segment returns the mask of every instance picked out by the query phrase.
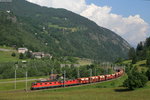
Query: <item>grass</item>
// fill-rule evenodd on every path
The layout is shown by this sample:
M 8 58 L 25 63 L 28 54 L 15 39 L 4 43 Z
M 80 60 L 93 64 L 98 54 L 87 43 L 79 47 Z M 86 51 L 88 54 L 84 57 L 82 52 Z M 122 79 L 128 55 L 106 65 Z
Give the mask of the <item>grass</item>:
M 135 66 L 146 67 L 146 60 L 141 60 L 143 61 L 139 61 L 135 64 L 133 65 Z
M 76 28 L 71 28 L 61 27 L 57 25 L 55 25 L 49 24 L 48 27 L 59 29 L 63 29 L 68 30 L 72 32 L 75 32 L 79 30 Z
M 13 49 L 15 48 L 5 46 L 0 46 L 0 48 L 5 49 L 15 50 Z
M 120 92 L 116 92 L 117 89 L 125 89 L 123 88 L 102 88 L 100 89 L 98 88 L 94 89 L 84 89 L 76 90 L 61 92 L 41 92 L 25 93 L 24 92 L 18 93 L 4 93 L 0 94 L 1 96 L 2 94 L 4 95 L 0 97 L 1 99 L 2 100 L 149 100 L 149 94 L 150 90 L 146 89 L 144 89 L 140 91 L 134 91 Z M 14 96 L 16 94 L 19 96 Z
M 139 61 L 135 64 L 133 65 L 136 66 L 137 66 L 139 71 L 143 71 L 141 70 L 146 71 L 147 71 L 148 68 L 146 66 L 146 60 L 141 60 L 143 61 Z
M 126 60 L 121 63 L 123 64 L 129 64 L 133 61 L 131 60 Z
M 79 58 L 78 62 L 81 66 L 88 65 L 92 64 L 92 61 L 89 59 L 81 59 Z
M 2 86 L 2 87 L 0 87 L 0 93 L 1 91 L 11 91 L 14 90 L 14 85 L 15 85 L 15 83 L 14 83 L 14 79 L 2 79 L 2 80 L 0 80 L 0 82 L 8 82 L 8 81 L 12 83 L 0 83 L 0 86 Z M 25 81 L 24 82 L 16 82 L 16 87 L 17 87 L 17 90 L 22 90 L 25 89 Z M 39 79 L 39 78 L 47 78 L 47 76 L 39 76 L 39 77 L 28 77 L 28 79 Z M 31 85 L 32 82 L 36 82 L 31 80 L 31 81 L 28 81 L 28 91 L 30 89 Z M 18 78 L 16 79 L 18 81 L 18 80 L 25 80 L 25 78 Z M 12 82 L 11 81 L 12 81 Z
M 61 91 L 73 89 L 79 89 L 83 88 L 81 89 L 90 88 L 101 88 L 116 87 L 121 86 L 123 81 L 128 77 L 126 75 L 118 79 L 112 81 L 101 83 L 94 84 L 90 85 L 88 85 L 77 87 L 71 87 L 63 89 Z M 5 91 L 14 90 L 14 84 L 16 83 L 13 82 L 11 83 L 0 83 L 0 86 L 4 86 L 2 87 L 0 87 L 0 91 Z M 17 89 L 20 90 L 24 89 L 25 87 L 25 82 L 17 82 Z M 14 81 L 14 79 L 4 79 L 2 80 L 1 81 L 1 82 Z M 37 79 L 42 77 L 29 77 L 31 78 L 27 78 L 30 79 Z M 28 86 L 29 86 L 28 89 L 30 89 L 31 83 L 36 81 L 30 81 Z M 20 79 L 16 79 L 19 80 L 25 80 L 25 78 L 18 78 Z M 47 78 L 47 76 L 43 76 L 42 78 Z
M 138 70 L 140 71 L 144 70 L 142 71 L 146 71 L 148 68 L 146 66 L 146 60 L 143 60 L 136 62 L 137 63 L 132 65 L 134 66 L 137 66 Z M 132 60 L 126 60 L 121 63 L 123 64 L 131 64 Z
M 0 46 L 1 49 L 5 49 L 10 50 L 10 51 L 0 51 L 0 62 L 10 62 L 19 60 L 18 57 L 19 55 L 16 50 L 13 49 L 15 48 L 3 46 Z M 16 57 L 12 57 L 11 55 L 14 51 L 16 53 Z M 13 51 L 11 51 L 11 50 L 12 50 Z
M 0 62 L 7 62 L 18 61 L 19 59 L 18 58 L 18 54 L 16 57 L 12 57 L 11 55 L 13 51 L 8 51 L 10 52 L 6 51 L 8 52 L 2 51 L 0 51 Z M 17 53 L 16 52 L 16 54 L 17 54 Z
M 28 77 L 28 79 L 33 79 L 44 78 L 48 78 L 48 76 L 38 76 L 36 77 Z M 10 78 L 12 79 L 1 79 L 0 82 L 1 82 L 14 81 L 14 78 Z M 25 78 L 16 78 L 16 80 L 25 80 L 27 78 L 23 77 Z
M 14 90 L 15 83 L 0 83 L 0 85 L 3 87 L 0 87 L 0 92 L 1 92 L 4 91 L 2 92 L 6 91 L 10 91 Z M 16 90 L 24 90 L 25 88 L 25 84 L 27 83 L 23 82 L 17 82 L 16 86 Z M 30 89 L 31 85 L 32 82 L 35 82 L 33 81 L 29 81 L 28 84 L 28 89 Z
M 150 81 L 145 88 L 138 89 L 134 91 L 129 91 L 125 88 L 121 87 L 117 87 L 120 86 L 122 82 L 126 77 L 126 76 L 121 77 L 123 78 L 117 79 L 119 81 L 113 80 L 114 81 L 108 82 L 100 83 L 87 86 L 75 87 L 64 88 L 52 90 L 47 90 L 31 92 L 18 91 L 14 92 L 0 92 L 0 100 L 149 100 L 150 96 Z M 114 82 L 115 82 L 116 86 L 111 86 L 111 83 Z M 97 85 L 100 86 L 106 85 L 108 87 L 97 87 Z M 22 85 L 24 85 L 23 83 Z

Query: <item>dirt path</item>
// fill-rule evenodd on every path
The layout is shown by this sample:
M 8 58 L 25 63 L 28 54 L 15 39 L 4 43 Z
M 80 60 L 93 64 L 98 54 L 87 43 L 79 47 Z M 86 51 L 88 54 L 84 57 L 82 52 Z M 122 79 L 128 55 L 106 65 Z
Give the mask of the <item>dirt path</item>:
M 15 51 L 16 50 L 6 49 L 0 48 L 0 51 L 4 51 L 7 52 L 11 51 Z

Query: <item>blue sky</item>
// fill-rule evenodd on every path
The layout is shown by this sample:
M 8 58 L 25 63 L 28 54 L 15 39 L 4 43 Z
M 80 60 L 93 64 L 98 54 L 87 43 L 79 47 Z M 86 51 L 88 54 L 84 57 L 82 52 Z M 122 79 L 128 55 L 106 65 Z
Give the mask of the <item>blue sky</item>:
M 150 24 L 150 0 L 86 0 L 86 3 L 89 4 L 93 3 L 99 6 L 108 6 L 112 7 L 112 13 L 120 14 L 121 15 L 126 17 L 130 15 L 134 15 L 139 14 L 141 17 L 142 18 L 147 22 Z

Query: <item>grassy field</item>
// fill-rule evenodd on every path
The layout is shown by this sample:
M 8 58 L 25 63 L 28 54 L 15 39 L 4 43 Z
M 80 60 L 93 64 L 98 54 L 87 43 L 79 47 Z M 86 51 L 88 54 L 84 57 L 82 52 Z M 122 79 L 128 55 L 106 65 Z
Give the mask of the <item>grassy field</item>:
M 112 87 L 116 87 L 121 86 L 123 81 L 128 77 L 126 75 L 118 79 L 112 80 L 114 81 L 100 83 L 96 84 L 89 85 L 78 87 L 81 88 L 94 88 L 99 87 L 97 88 L 104 87 L 106 88 L 110 87 L 108 88 Z M 15 85 L 14 80 L 15 79 L 4 79 L 0 81 L 0 85 L 1 86 L 3 87 L 0 87 L 0 92 L 1 91 L 13 91 L 14 89 L 14 83 Z M 17 82 L 16 84 L 17 90 L 21 90 L 25 89 L 25 82 Z M 47 76 L 42 76 L 44 77 L 31 77 L 27 79 L 34 79 L 43 78 L 47 78 Z M 34 81 L 29 81 L 28 84 L 28 90 L 30 90 L 31 84 L 32 82 L 36 82 Z M 25 78 L 19 78 L 16 80 L 25 80 Z M 12 83 L 1 83 L 2 82 L 8 82 L 8 81 Z M 13 82 L 11 82 L 12 80 Z M 67 87 L 66 89 L 68 89 Z
M 126 89 L 122 87 L 117 87 L 122 85 L 122 80 L 123 82 L 125 78 L 126 80 L 126 76 L 123 76 L 123 77 L 116 80 L 111 81 L 102 83 L 94 84 L 86 86 L 74 87 L 64 88 L 48 90 L 39 91 L 27 92 L 23 91 L 19 91 L 13 92 L 15 91 L 4 92 L 0 92 L 0 100 L 149 100 L 150 96 L 150 81 L 145 88 L 134 90 L 136 91 L 129 91 Z M 24 85 L 23 83 L 22 85 Z
M 139 71 L 144 70 L 146 71 L 148 68 L 146 66 L 146 60 L 142 60 L 142 61 L 135 62 L 137 63 L 132 65 L 134 66 L 138 66 L 137 67 Z M 131 60 L 127 60 L 122 62 L 124 64 L 131 64 L 132 61 Z
M 89 59 L 82 59 L 78 58 L 78 62 L 81 66 L 88 65 L 92 64 L 92 61 Z
M 49 91 L 31 92 L 25 93 L 25 92 L 7 93 L 1 93 L 0 95 L 0 99 L 3 100 L 149 100 L 150 96 L 149 97 L 150 89 L 144 89 L 133 91 L 121 91 L 119 90 L 124 90 L 124 88 L 97 88 L 91 89 L 91 88 L 89 89 L 71 90 L 62 92 L 56 91 Z
M 7 52 L 3 51 L 0 51 L 0 62 L 9 62 L 18 61 L 19 59 L 18 58 L 18 54 L 17 57 L 13 57 L 11 56 L 12 52 L 12 51 Z
M 13 48 L 12 47 L 0 46 L 0 49 L 4 49 L 9 50 L 11 51 L 0 51 L 0 62 L 10 62 L 20 60 L 18 58 L 18 54 L 16 50 Z M 14 51 L 16 53 L 16 57 L 12 57 L 11 55 Z
M 0 46 L 0 48 L 6 49 L 15 50 L 14 48 L 5 46 Z
M 38 76 L 36 77 L 28 77 L 28 79 L 35 79 L 44 78 L 48 78 L 50 76 Z M 0 79 L 0 83 L 1 82 L 14 81 L 14 78 L 10 78 L 12 79 Z M 23 77 L 25 78 L 16 78 L 16 80 L 25 80 L 27 78 Z
M 0 92 L 3 91 L 10 91 L 14 90 L 14 86 L 15 82 L 14 84 L 14 79 L 1 79 L 0 82 Z M 16 84 L 17 90 L 21 90 L 25 89 L 25 81 L 23 82 L 16 82 Z M 41 78 L 48 78 L 48 76 L 40 76 L 38 77 L 28 77 L 28 79 L 33 79 L 37 79 L 37 80 Z M 36 82 L 34 81 L 36 80 L 32 81 L 33 80 L 29 81 L 28 82 L 28 89 L 30 89 L 31 85 L 32 82 Z M 25 78 L 18 78 L 16 79 L 17 81 L 21 80 L 25 80 Z M 4 82 L 11 82 L 9 83 L 2 83 Z M 2 87 L 1 88 L 1 86 L 2 86 Z

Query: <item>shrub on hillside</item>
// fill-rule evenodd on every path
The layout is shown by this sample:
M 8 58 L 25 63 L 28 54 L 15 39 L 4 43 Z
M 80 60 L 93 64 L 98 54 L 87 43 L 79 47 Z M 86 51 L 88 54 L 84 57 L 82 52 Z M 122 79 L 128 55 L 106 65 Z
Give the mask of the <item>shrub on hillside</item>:
M 148 59 L 147 57 L 146 64 L 149 68 L 150 66 L 150 56 Z
M 150 68 L 149 68 L 146 73 L 146 77 L 147 75 L 149 82 L 150 80 Z
M 15 55 L 14 51 L 11 55 L 12 57 L 16 57 L 16 53 Z
M 125 84 L 123 85 L 131 90 L 133 90 L 137 88 L 141 88 L 145 86 L 148 81 L 148 78 L 143 74 L 139 72 L 138 71 L 136 67 L 131 68 L 133 69 L 128 73 L 128 79 L 125 80 L 123 84 Z
M 20 53 L 19 58 L 20 59 L 24 59 L 24 54 Z

